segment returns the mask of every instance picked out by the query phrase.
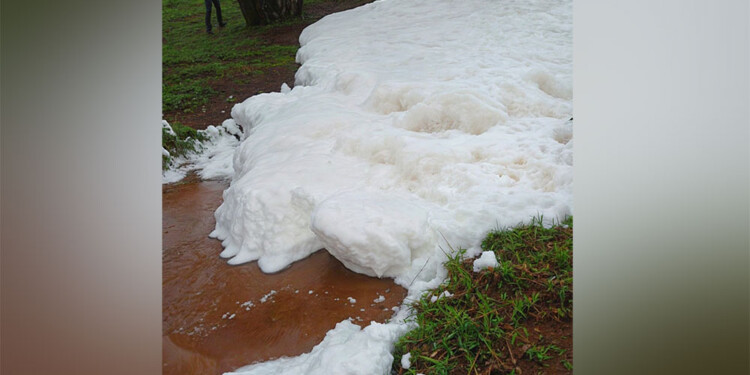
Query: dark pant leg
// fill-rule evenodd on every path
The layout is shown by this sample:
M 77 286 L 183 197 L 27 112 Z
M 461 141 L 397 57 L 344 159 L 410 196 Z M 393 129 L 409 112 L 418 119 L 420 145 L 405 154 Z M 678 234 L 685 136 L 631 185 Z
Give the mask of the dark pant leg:
M 211 29 L 212 31 L 211 18 L 211 14 L 212 0 L 205 0 L 206 12 L 205 20 L 206 26 L 206 30 L 210 31 Z
M 212 0 L 215 8 L 216 8 L 217 20 L 220 25 L 224 23 L 223 22 L 221 11 L 220 4 L 219 0 Z

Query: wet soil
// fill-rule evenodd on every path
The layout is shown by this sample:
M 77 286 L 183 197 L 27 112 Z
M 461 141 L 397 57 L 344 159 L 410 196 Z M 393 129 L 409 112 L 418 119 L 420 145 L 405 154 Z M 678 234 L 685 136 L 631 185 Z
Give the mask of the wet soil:
M 344 319 L 352 318 L 354 323 L 365 327 L 371 320 L 383 322 L 393 315 L 392 307 L 400 305 L 406 291 L 388 279 L 373 278 L 351 272 L 323 249 L 275 274 L 264 274 L 255 262 L 232 267 L 217 255 L 223 250 L 219 241 L 208 237 L 215 224 L 213 213 L 222 201 L 222 193 L 229 183 L 220 181 L 199 181 L 194 177 L 189 177 L 181 183 L 163 186 L 163 374 L 218 374 L 255 362 L 286 356 L 293 356 L 308 352 L 324 338 L 326 332 Z M 384 302 L 374 302 L 379 296 L 385 297 Z M 349 296 L 357 301 L 351 304 Z

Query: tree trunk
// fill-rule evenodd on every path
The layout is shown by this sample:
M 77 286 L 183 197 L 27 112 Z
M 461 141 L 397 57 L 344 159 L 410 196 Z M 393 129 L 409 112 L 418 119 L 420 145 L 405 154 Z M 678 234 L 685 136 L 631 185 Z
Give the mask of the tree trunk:
M 274 22 L 287 20 L 291 18 L 302 16 L 302 8 L 303 0 L 238 0 L 239 6 L 248 26 L 262 25 L 266 25 Z

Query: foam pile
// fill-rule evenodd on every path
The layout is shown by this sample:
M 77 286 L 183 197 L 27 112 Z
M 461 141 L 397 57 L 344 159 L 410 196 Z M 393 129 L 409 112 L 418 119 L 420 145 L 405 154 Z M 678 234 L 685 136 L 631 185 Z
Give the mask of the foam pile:
M 410 290 L 407 302 L 443 281 L 445 254 L 464 247 L 472 257 L 480 253 L 479 243 L 490 229 L 517 225 L 541 214 L 548 222 L 572 214 L 572 28 L 571 1 L 415 0 L 381 0 L 352 10 L 330 15 L 303 30 L 297 61 L 303 64 L 296 74 L 295 88 L 282 87 L 282 92 L 256 95 L 233 107 L 232 118 L 245 129 L 245 138 L 234 153 L 232 181 L 216 214 L 217 225 L 211 235 L 222 240 L 224 256 L 232 265 L 256 260 L 264 272 L 276 272 L 324 247 L 351 270 L 373 276 L 390 277 Z M 400 309 L 391 322 L 357 330 L 342 321 L 312 353 L 241 369 L 246 374 L 283 373 L 371 374 L 389 372 L 393 341 L 409 327 L 403 321 L 409 309 Z M 362 367 L 335 364 L 327 349 L 349 357 L 361 351 Z

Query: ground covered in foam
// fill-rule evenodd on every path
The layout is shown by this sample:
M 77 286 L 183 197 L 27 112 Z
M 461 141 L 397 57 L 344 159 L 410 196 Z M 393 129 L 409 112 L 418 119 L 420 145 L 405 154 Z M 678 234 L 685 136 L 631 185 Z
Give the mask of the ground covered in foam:
M 439 286 L 448 274 L 442 264 L 459 248 L 468 249 L 466 256 L 479 255 L 481 241 L 490 230 L 517 225 L 542 215 L 547 220 L 562 219 L 572 213 L 572 9 L 569 1 L 413 0 L 383 0 L 326 17 L 302 31 L 297 59 L 301 64 L 294 88 L 252 97 L 232 108 L 233 121 L 244 129 L 232 163 L 234 175 L 216 215 L 217 225 L 211 235 L 222 240 L 224 257 L 234 264 L 257 260 L 264 272 L 276 272 L 324 247 L 351 270 L 372 276 L 390 277 L 410 290 L 406 302 L 418 299 L 423 291 Z M 317 348 L 305 355 L 243 368 L 240 373 L 388 373 L 394 341 L 414 326 L 404 320 L 409 314 L 406 307 L 395 314 L 391 322 L 361 328 L 349 322 L 340 323 Z

